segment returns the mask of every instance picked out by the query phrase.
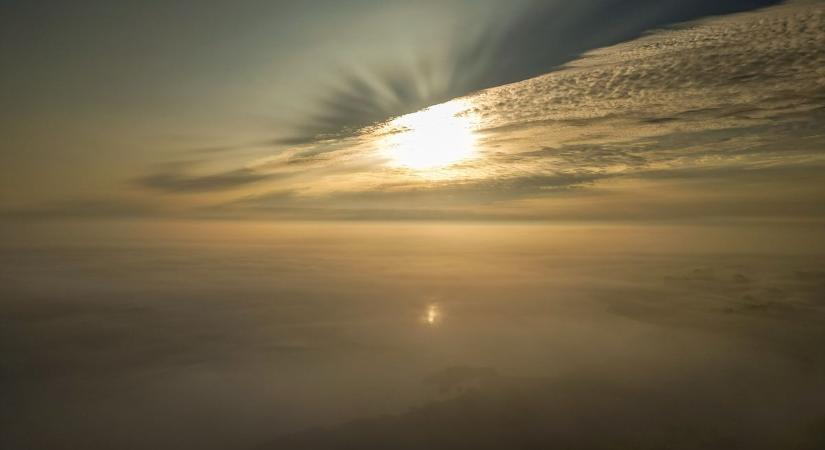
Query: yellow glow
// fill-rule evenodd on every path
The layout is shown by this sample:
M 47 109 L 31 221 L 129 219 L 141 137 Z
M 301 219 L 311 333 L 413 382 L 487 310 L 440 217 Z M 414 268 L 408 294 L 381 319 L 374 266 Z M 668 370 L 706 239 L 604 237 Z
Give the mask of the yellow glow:
M 432 326 L 436 324 L 440 318 L 440 313 L 439 309 L 437 305 L 429 305 L 425 316 L 425 320 L 428 325 Z
M 382 150 L 389 159 L 391 166 L 419 170 L 427 170 L 442 168 L 471 158 L 475 155 L 477 138 L 475 133 L 473 116 L 466 112 L 470 107 L 469 101 L 460 99 L 427 108 L 418 112 L 399 117 L 389 123 L 392 132 L 382 145 Z

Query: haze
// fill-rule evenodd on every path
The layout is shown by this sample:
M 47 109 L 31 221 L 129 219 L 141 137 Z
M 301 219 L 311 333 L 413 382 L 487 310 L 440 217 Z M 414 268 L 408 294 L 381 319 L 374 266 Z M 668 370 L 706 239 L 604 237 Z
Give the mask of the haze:
M 821 1 L 587 0 L 569 1 L 209 1 L 201 2 L 5 2 L 0 15 L 0 132 L 0 449 L 28 449 L 817 449 L 825 447 L 825 8 Z

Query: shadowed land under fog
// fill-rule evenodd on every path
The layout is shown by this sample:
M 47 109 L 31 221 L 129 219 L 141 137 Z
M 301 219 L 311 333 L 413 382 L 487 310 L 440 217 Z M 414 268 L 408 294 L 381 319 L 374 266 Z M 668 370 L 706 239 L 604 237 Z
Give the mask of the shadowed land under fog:
M 732 374 L 705 373 L 670 375 L 665 385 L 655 376 L 650 378 L 634 374 L 631 381 L 613 379 L 618 374 L 596 379 L 486 379 L 482 387 L 446 400 L 426 405 L 398 416 L 386 416 L 356 421 L 341 426 L 295 434 L 277 440 L 261 449 L 385 449 L 542 449 L 546 448 L 583 449 L 821 449 L 825 444 L 825 417 L 800 419 L 798 408 L 816 409 L 822 398 L 815 394 L 812 400 L 789 400 L 787 391 L 779 398 L 766 395 L 764 389 L 772 387 L 769 380 L 751 380 L 760 377 L 746 371 Z M 812 383 L 793 391 L 801 398 L 820 386 Z

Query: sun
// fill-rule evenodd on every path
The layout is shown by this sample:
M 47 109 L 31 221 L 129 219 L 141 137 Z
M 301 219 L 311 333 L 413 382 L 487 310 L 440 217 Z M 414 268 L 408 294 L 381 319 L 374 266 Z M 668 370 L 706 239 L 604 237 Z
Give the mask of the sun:
M 417 112 L 399 117 L 389 122 L 390 132 L 380 148 L 391 166 L 419 171 L 439 169 L 473 158 L 476 153 L 477 138 L 475 130 L 474 116 L 468 113 L 470 102 L 460 99 L 433 106 Z

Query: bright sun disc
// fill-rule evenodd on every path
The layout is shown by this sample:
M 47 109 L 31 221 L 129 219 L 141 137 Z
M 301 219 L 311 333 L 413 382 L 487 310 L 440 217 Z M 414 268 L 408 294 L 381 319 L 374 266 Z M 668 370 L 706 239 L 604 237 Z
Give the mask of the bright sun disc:
M 467 101 L 455 100 L 450 102 L 430 107 L 421 111 L 403 116 L 391 121 L 389 125 L 394 131 L 386 140 L 382 147 L 392 166 L 417 170 L 438 169 L 469 159 L 476 153 L 476 138 L 472 116 L 465 112 L 470 108 Z

